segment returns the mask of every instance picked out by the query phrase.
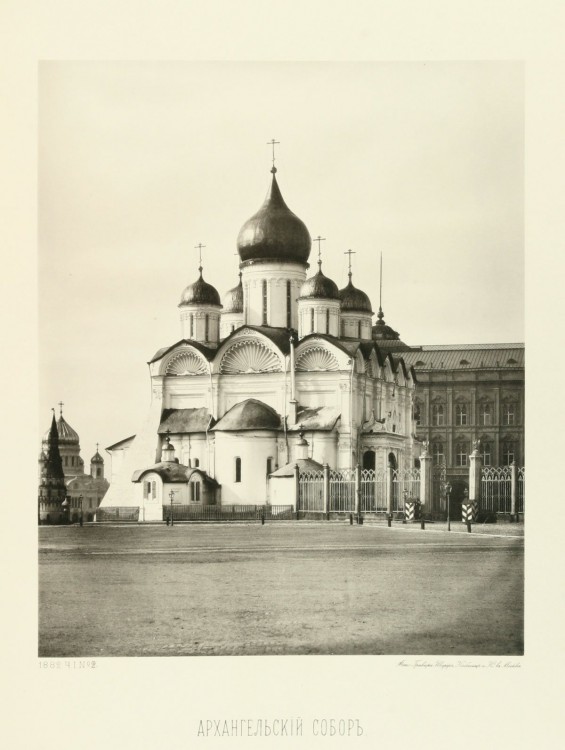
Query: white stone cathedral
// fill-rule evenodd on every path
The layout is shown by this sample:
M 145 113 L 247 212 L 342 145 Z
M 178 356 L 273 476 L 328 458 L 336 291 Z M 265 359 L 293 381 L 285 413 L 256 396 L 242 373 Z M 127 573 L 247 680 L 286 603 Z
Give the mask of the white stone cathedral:
M 397 467 L 404 470 L 413 467 L 419 451 L 414 436 L 413 412 L 415 376 L 399 354 L 405 347 L 394 330 L 385 325 L 380 308 L 377 325 L 372 325 L 373 308 L 367 295 L 353 285 L 350 266 L 348 283 L 342 290 L 322 272 L 320 257 L 316 274 L 307 278 L 312 240 L 306 225 L 287 206 L 280 191 L 273 165 L 271 185 L 261 209 L 244 224 L 236 240 L 240 263 L 239 283 L 221 299 L 216 289 L 204 280 L 200 266 L 198 279 L 183 290 L 179 304 L 182 339 L 157 351 L 149 363 L 153 399 L 140 432 L 107 448 L 112 456 L 112 481 L 101 507 L 140 507 L 140 520 L 160 520 L 171 497 L 179 504 L 260 505 L 268 504 L 274 477 L 306 457 L 310 466 L 328 465 L 334 469 Z

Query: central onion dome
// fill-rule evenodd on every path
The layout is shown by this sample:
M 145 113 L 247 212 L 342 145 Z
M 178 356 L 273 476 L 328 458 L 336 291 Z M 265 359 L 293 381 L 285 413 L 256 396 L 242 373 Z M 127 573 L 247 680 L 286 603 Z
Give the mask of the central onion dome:
M 313 277 L 306 280 L 300 288 L 299 299 L 325 299 L 340 300 L 340 295 L 337 285 L 329 278 L 324 275 L 321 270 L 321 263 L 319 270 Z
M 372 306 L 369 298 L 366 293 L 354 287 L 351 280 L 351 273 L 349 273 L 349 283 L 345 288 L 339 291 L 339 296 L 341 300 L 341 311 L 347 311 L 364 312 L 372 314 Z
M 307 263 L 311 248 L 311 237 L 305 224 L 286 206 L 275 176 L 276 170 L 274 166 L 271 171 L 273 175 L 269 191 L 261 208 L 244 224 L 239 233 L 237 241 L 238 252 L 242 261 L 274 260 Z
M 243 296 L 242 275 L 240 271 L 239 278 L 239 284 L 235 287 L 227 291 L 223 299 L 222 306 L 223 304 L 223 313 L 243 313 Z
M 211 285 L 204 281 L 202 274 L 202 267 L 199 268 L 200 276 L 194 283 L 188 285 L 184 290 L 181 296 L 179 307 L 186 305 L 212 305 L 221 306 L 220 297 L 218 291 Z

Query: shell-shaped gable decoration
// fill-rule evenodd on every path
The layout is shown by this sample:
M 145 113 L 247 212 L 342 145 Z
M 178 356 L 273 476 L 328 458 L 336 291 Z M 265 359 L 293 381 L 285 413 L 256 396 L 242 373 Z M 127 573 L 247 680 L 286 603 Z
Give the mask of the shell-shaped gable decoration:
M 189 376 L 206 374 L 207 371 L 203 360 L 194 353 L 185 351 L 178 354 L 171 359 L 167 366 L 165 374 L 175 376 Z
M 281 361 L 272 350 L 260 342 L 252 341 L 244 341 L 236 343 L 230 347 L 223 357 L 220 366 L 220 373 L 227 374 L 239 374 L 269 372 L 282 372 Z
M 296 363 L 296 370 L 301 371 L 337 371 L 339 368 L 338 362 L 334 355 L 326 349 L 322 347 L 313 347 L 298 355 Z

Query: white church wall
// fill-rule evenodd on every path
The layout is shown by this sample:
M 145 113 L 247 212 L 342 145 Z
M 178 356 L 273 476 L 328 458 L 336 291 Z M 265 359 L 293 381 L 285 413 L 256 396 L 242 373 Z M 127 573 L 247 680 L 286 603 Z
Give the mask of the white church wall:
M 275 433 L 270 433 L 250 431 L 237 433 L 215 432 L 215 447 L 216 455 L 222 459 L 216 459 L 215 477 L 222 487 L 222 505 L 265 504 L 267 497 L 267 459 L 271 458 L 274 469 L 277 453 L 277 437 Z M 241 459 L 241 481 L 236 481 L 236 458 Z
M 244 292 L 246 324 L 260 326 L 265 324 L 263 313 L 263 280 L 267 285 L 267 316 L 266 325 L 284 328 L 287 327 L 287 287 L 286 282 L 290 280 L 291 327 L 297 328 L 297 300 L 300 288 L 306 277 L 306 271 L 304 265 L 287 263 L 268 262 L 253 264 L 242 268 L 242 280 Z
M 269 500 L 271 505 L 291 505 L 295 509 L 295 480 L 293 475 L 289 477 L 277 477 L 269 479 L 268 485 L 269 487 Z

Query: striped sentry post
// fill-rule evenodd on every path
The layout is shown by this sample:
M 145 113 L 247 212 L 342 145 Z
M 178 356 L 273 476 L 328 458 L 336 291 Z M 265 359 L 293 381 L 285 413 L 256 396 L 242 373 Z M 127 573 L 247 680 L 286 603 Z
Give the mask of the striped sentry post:
M 478 502 L 475 500 L 470 500 L 462 503 L 462 523 L 473 523 L 477 521 L 478 517 Z

